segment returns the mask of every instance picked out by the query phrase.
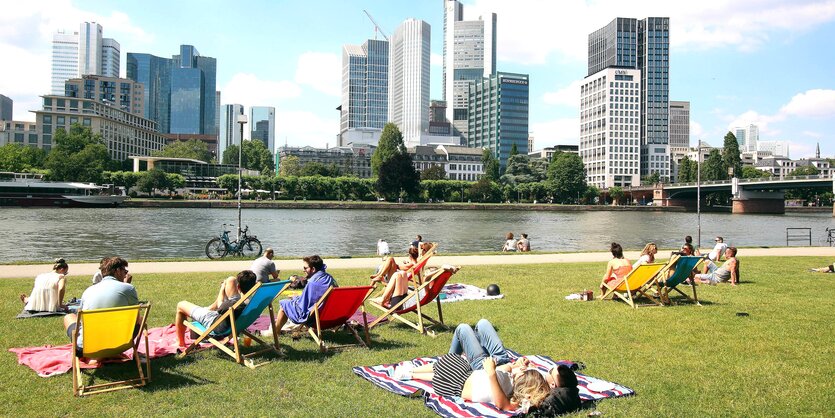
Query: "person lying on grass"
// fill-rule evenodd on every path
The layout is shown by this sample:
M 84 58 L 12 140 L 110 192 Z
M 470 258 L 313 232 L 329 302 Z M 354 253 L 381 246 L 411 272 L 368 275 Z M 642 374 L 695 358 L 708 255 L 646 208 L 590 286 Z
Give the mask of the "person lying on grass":
M 509 363 L 509 356 L 492 324 L 487 319 L 481 319 L 477 324 L 475 330 L 467 324 L 461 324 L 456 328 L 448 354 L 444 355 L 436 362 L 415 368 L 410 362 L 394 369 L 394 377 L 400 380 L 417 379 L 431 381 L 436 394 L 447 397 L 460 397 L 467 401 L 492 403 L 502 410 L 514 411 L 520 408 L 538 405 L 548 396 L 549 386 L 542 374 L 535 370 L 525 370 L 528 360 L 522 357 L 512 364 Z
M 304 289 L 300 295 L 288 299 L 284 299 L 279 302 L 280 308 L 275 321 L 274 328 L 275 332 L 280 333 L 283 326 L 288 320 L 296 324 L 305 324 L 310 317 L 311 310 L 314 306 L 330 287 L 336 287 L 338 286 L 334 278 L 325 271 L 326 267 L 323 261 L 319 255 L 311 255 L 303 258 L 303 268 L 307 282 Z
M 237 293 L 218 304 L 217 301 L 209 307 L 201 307 L 187 301 L 180 301 L 177 305 L 177 311 L 175 317 L 175 324 L 178 341 L 180 347 L 186 347 L 185 338 L 185 332 L 186 328 L 184 321 L 189 317 L 200 324 L 207 329 L 215 323 L 218 319 L 223 314 L 240 300 L 241 296 L 247 293 L 255 286 L 257 279 L 255 273 L 250 270 L 243 270 L 235 278 L 235 284 Z M 218 325 L 214 330 L 215 333 L 225 333 L 231 326 L 230 322 L 227 318 L 224 322 Z M 236 315 L 240 314 L 245 307 L 245 303 L 239 306 L 235 311 Z M 224 292 L 223 285 L 220 293 Z M 217 297 L 221 298 L 222 294 Z
M 835 263 L 833 263 L 829 265 L 830 266 L 819 268 L 813 268 L 809 270 L 812 272 L 827 273 L 831 273 L 835 272 Z
M 527 416 L 536 418 L 541 417 L 552 417 L 576 411 L 581 408 L 582 402 L 579 396 L 578 381 L 577 377 L 573 370 L 566 366 L 561 364 L 551 369 L 546 379 L 552 388 L 548 395 L 539 405 L 532 407 L 529 411 Z

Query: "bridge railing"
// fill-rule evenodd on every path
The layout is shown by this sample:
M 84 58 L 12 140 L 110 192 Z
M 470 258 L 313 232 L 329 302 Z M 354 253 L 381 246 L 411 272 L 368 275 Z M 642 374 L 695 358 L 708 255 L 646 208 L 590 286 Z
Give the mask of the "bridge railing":
M 741 178 L 737 181 L 741 184 L 748 183 L 781 181 L 794 180 L 830 180 L 833 178 L 825 175 L 805 175 L 803 176 L 785 176 L 781 177 L 777 176 L 773 176 L 756 178 Z M 730 184 L 732 180 L 712 180 L 710 181 L 702 181 L 701 184 L 703 186 L 707 185 Z M 671 183 L 666 185 L 666 187 L 683 187 L 696 186 L 698 182 L 687 182 L 685 183 Z

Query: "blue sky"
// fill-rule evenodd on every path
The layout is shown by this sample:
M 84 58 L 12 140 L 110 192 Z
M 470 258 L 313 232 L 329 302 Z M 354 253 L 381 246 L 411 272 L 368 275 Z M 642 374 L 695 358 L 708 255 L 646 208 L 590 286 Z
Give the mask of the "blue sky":
M 669 16 L 671 20 L 671 99 L 691 101 L 691 145 L 700 139 L 717 146 L 730 127 L 757 123 L 760 127 L 760 139 L 790 141 L 792 158 L 812 156 L 818 141 L 824 156 L 835 155 L 835 70 L 835 51 L 830 44 L 835 37 L 835 0 L 804 1 L 754 0 L 704 0 L 697 2 L 635 1 L 464 0 L 465 20 L 490 12 L 498 13 L 498 71 L 529 73 L 531 77 L 530 129 L 536 139 L 536 148 L 556 144 L 577 144 L 579 83 L 586 74 L 587 34 L 617 17 Z M 432 99 L 441 99 L 442 0 L 390 0 L 244 1 L 236 3 L 216 1 L 80 1 L 56 0 L 25 3 L 0 13 L 0 93 L 15 99 L 15 119 L 33 120 L 38 96 L 49 91 L 51 36 L 58 29 L 76 29 L 81 21 L 97 21 L 103 25 L 104 35 L 121 42 L 123 65 L 126 52 L 144 52 L 167 57 L 176 53 L 180 44 L 193 44 L 201 53 L 218 59 L 218 85 L 223 102 L 277 107 L 277 142 L 293 145 L 333 146 L 337 134 L 342 44 L 358 44 L 375 36 L 374 27 L 362 11 L 367 9 L 388 35 L 409 16 L 427 21 L 432 26 Z

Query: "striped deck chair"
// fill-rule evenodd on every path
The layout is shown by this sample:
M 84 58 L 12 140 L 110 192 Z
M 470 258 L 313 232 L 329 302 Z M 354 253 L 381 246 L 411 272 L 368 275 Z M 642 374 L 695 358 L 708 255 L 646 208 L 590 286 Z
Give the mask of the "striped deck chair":
M 349 287 L 330 287 L 311 309 L 313 313 L 310 317 L 308 331 L 314 340 L 319 346 L 321 353 L 330 349 L 335 349 L 358 345 L 368 348 L 370 341 L 368 333 L 368 327 L 364 305 L 366 300 L 373 290 L 373 286 L 353 286 Z M 337 329 L 344 325 L 357 340 L 358 344 L 349 344 L 328 347 L 322 338 L 322 331 L 332 329 Z M 364 339 L 360 337 L 350 319 L 362 306 Z
M 289 280 L 275 282 L 265 283 L 259 282 L 234 305 L 223 314 L 219 316 L 208 329 L 196 321 L 186 321 L 184 325 L 200 335 L 177 357 L 181 358 L 193 351 L 204 341 L 208 341 L 223 352 L 234 358 L 237 363 L 243 364 L 252 369 L 270 363 L 267 361 L 256 364 L 251 357 L 270 351 L 279 354 L 278 333 L 273 332 L 273 344 L 268 344 L 245 329 L 252 325 L 265 309 L 269 310 L 271 330 L 275 321 L 275 316 L 272 302 L 276 299 L 281 292 L 286 289 L 290 282 Z M 241 334 L 247 336 L 265 348 L 246 354 L 241 353 L 240 343 L 238 338 Z M 227 318 L 230 322 L 230 326 L 225 332 L 219 333 L 214 330 Z M 247 303 L 239 316 L 235 316 L 234 312 L 242 303 Z M 229 348 L 225 343 L 231 339 L 234 350 Z
M 80 396 L 144 386 L 151 380 L 150 358 L 145 357 L 145 370 L 143 370 L 138 352 L 141 340 L 145 339 L 145 352 L 148 353 L 148 331 L 146 321 L 150 307 L 150 303 L 131 306 L 78 311 L 77 325 L 73 336 L 72 347 L 77 347 L 80 329 L 83 328 L 83 340 L 82 349 L 72 349 L 73 395 Z M 129 379 L 91 385 L 83 385 L 80 358 L 104 359 L 120 356 L 129 349 L 133 349 L 133 358 L 127 361 L 134 360 L 138 371 L 138 377 Z
M 691 286 L 693 293 L 692 298 L 677 288 L 690 276 L 692 271 L 700 265 L 706 258 L 705 256 L 680 256 L 675 264 L 675 269 L 673 273 L 669 278 L 657 280 L 657 292 L 662 303 L 666 305 L 673 304 L 669 297 L 670 291 L 675 291 L 684 296 L 697 305 L 701 306 L 697 297 L 696 286 Z
M 414 328 L 420 333 L 436 337 L 435 332 L 427 328 L 434 326 L 444 327 L 441 303 L 439 296 L 444 286 L 448 281 L 460 268 L 455 266 L 445 266 L 427 275 L 422 283 L 413 282 L 414 286 L 407 297 L 391 307 L 386 307 L 374 301 L 369 301 L 369 304 L 383 311 L 382 315 L 369 324 L 368 328 L 372 328 L 388 317 L 396 319 Z M 422 307 L 434 301 L 437 303 L 438 319 L 433 318 L 422 312 Z M 413 322 L 407 319 L 405 315 L 413 312 L 417 314 L 417 322 Z M 428 321 L 432 324 L 425 324 L 424 320 Z M 415 299 L 418 299 L 418 303 L 414 303 Z
M 421 250 L 422 254 L 418 258 L 415 264 L 405 271 L 414 275 L 416 275 L 422 279 L 423 277 L 423 272 L 430 258 L 436 253 L 438 243 L 431 243 L 431 246 L 425 250 Z M 384 271 L 380 271 L 375 275 L 371 277 L 372 281 L 377 280 L 374 284 L 376 287 L 376 284 L 382 282 Z M 394 258 L 390 256 L 383 261 L 384 265 L 388 260 Z
M 638 306 L 635 302 L 636 297 L 643 296 L 650 300 L 654 306 L 659 306 L 662 304 L 647 292 L 651 287 L 662 270 L 666 271 L 665 267 L 667 263 L 652 263 L 641 265 L 631 271 L 622 279 L 611 282 L 611 284 L 604 283 L 605 291 L 600 297 L 601 300 L 610 299 L 621 299 L 634 309 Z

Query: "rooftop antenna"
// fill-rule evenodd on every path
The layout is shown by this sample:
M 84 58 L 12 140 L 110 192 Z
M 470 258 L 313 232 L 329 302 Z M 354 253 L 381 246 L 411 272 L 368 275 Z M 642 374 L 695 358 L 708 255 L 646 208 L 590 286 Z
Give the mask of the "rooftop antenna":
M 367 10 L 364 9 L 363 11 L 368 17 L 375 27 L 375 39 L 376 41 L 376 36 L 378 32 L 386 41 L 389 41 L 388 37 L 385 34 L 382 29 L 377 23 Z

